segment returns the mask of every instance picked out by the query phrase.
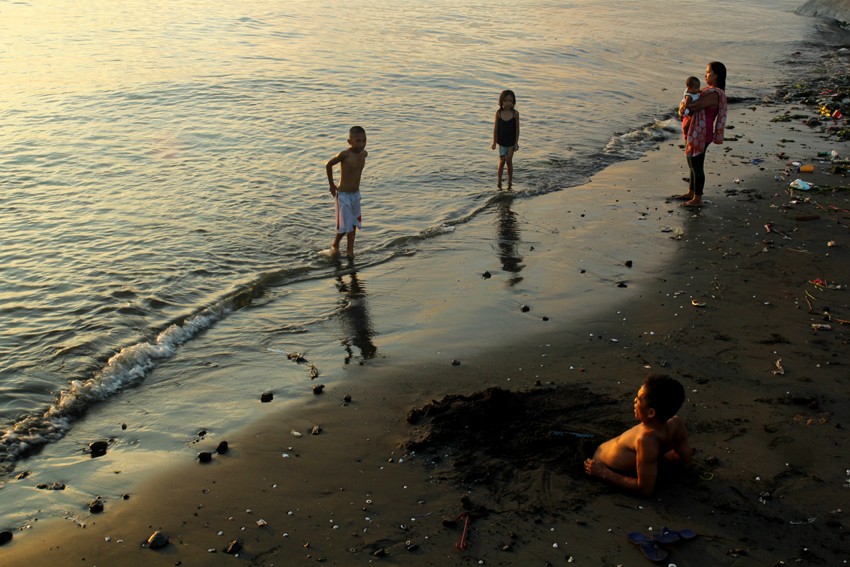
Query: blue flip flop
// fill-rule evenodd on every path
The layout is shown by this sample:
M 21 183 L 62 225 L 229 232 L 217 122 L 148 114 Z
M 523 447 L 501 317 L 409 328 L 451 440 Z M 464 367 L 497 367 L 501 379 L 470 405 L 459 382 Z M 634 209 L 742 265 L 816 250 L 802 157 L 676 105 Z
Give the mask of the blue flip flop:
M 633 532 L 628 534 L 629 541 L 639 549 L 644 555 L 649 560 L 656 563 L 664 561 L 668 555 L 667 551 L 659 547 L 657 543 L 640 532 Z
M 670 544 L 685 540 L 685 541 L 693 539 L 698 535 L 690 529 L 672 530 L 666 527 L 663 527 L 659 534 L 653 534 L 652 539 L 657 542 L 663 544 Z

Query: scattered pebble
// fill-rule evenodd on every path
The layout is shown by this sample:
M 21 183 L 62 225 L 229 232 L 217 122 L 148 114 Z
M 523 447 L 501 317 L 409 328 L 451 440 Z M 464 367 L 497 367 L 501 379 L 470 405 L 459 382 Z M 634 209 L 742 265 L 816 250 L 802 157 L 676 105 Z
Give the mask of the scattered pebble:
M 312 387 L 312 391 L 314 395 L 318 395 L 322 393 L 324 389 L 324 384 L 319 384 Z
M 147 539 L 147 547 L 152 550 L 160 549 L 166 546 L 169 542 L 168 537 L 160 531 L 156 531 Z
M 197 458 L 198 459 L 200 463 L 207 463 L 211 462 L 212 458 L 212 453 L 207 451 L 203 451 L 198 453 Z
M 89 449 L 91 458 L 96 458 L 105 455 L 107 452 L 108 443 L 105 441 L 97 441 L 89 444 Z
M 260 397 L 260 401 L 263 403 L 267 403 L 272 401 L 274 396 L 272 392 L 268 391 L 263 393 L 262 393 Z
M 240 541 L 235 539 L 229 542 L 223 551 L 227 554 L 235 555 L 242 549 L 242 545 Z

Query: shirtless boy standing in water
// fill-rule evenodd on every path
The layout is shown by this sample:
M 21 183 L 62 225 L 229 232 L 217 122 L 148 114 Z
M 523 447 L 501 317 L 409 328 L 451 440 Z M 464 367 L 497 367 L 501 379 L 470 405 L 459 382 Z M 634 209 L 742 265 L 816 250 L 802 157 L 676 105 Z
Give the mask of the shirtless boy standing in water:
M 692 461 L 692 450 L 689 446 L 686 427 L 681 417 L 675 415 L 685 400 L 684 388 L 678 381 L 667 376 L 651 374 L 647 377 L 634 400 L 634 414 L 640 423 L 617 437 L 607 441 L 598 447 L 592 459 L 585 460 L 585 470 L 589 475 L 598 477 L 628 491 L 647 496 L 652 495 L 658 475 L 659 460 L 679 461 L 688 466 Z
M 326 168 L 330 191 L 336 202 L 336 232 L 334 240 L 331 245 L 331 252 L 337 255 L 339 251 L 339 244 L 344 234 L 347 238 L 347 248 L 346 253 L 348 258 L 354 258 L 355 229 L 361 227 L 361 211 L 359 187 L 362 173 L 368 153 L 365 149 L 367 141 L 365 130 L 359 126 L 353 126 L 349 132 L 349 147 L 327 162 Z M 340 164 L 340 181 L 338 187 L 334 181 L 333 169 L 336 164 Z

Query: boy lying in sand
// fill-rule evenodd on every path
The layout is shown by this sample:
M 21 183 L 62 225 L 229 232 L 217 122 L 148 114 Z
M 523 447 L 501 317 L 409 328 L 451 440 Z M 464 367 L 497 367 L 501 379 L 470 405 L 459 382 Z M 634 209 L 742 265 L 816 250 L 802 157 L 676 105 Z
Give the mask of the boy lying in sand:
M 651 374 L 646 378 L 634 401 L 634 414 L 640 423 L 617 437 L 607 441 L 598 447 L 592 459 L 585 460 L 585 470 L 589 475 L 598 477 L 628 491 L 647 496 L 652 495 L 658 475 L 659 460 L 678 461 L 690 466 L 692 459 L 692 450 L 688 443 L 687 431 L 683 419 L 676 415 L 685 398 L 684 388 L 678 381 L 667 376 Z

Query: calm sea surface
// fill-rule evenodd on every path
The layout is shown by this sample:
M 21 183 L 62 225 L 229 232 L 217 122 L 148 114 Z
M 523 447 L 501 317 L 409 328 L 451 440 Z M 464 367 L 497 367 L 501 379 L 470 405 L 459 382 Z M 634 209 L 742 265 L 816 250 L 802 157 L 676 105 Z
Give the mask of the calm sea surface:
M 259 328 L 264 346 L 273 351 L 283 335 L 304 333 L 345 305 L 312 308 L 304 301 L 270 322 L 262 306 L 284 299 L 296 282 L 328 280 L 328 287 L 358 284 L 334 279 L 334 265 L 319 253 L 333 237 L 333 204 L 327 190 L 324 162 L 346 147 L 347 128 L 358 123 L 367 129 L 369 157 L 363 180 L 364 229 L 357 242 L 358 267 L 393 262 L 494 206 L 496 154 L 489 149 L 499 90 L 513 88 L 523 118 L 515 188 L 518 199 L 568 189 L 609 163 L 633 157 L 674 134 L 678 124 L 670 120 L 688 75 L 702 76 L 706 62 L 715 58 L 728 64 L 730 97 L 759 97 L 780 81 L 780 65 L 808 36 L 814 22 L 792 14 L 800 0 L 715 0 L 711 2 L 544 0 L 316 2 L 312 0 L 177 1 L 0 0 L 0 443 L 0 486 L 28 454 L 70 434 L 89 410 L 139 395 L 152 413 L 183 412 L 178 395 L 159 396 L 140 386 L 198 337 L 238 314 L 241 332 L 228 332 L 222 352 L 256 347 Z M 348 359 L 375 357 L 376 347 L 359 345 Z M 162 389 L 187 377 L 162 374 Z M 208 384 L 218 396 L 230 386 Z

